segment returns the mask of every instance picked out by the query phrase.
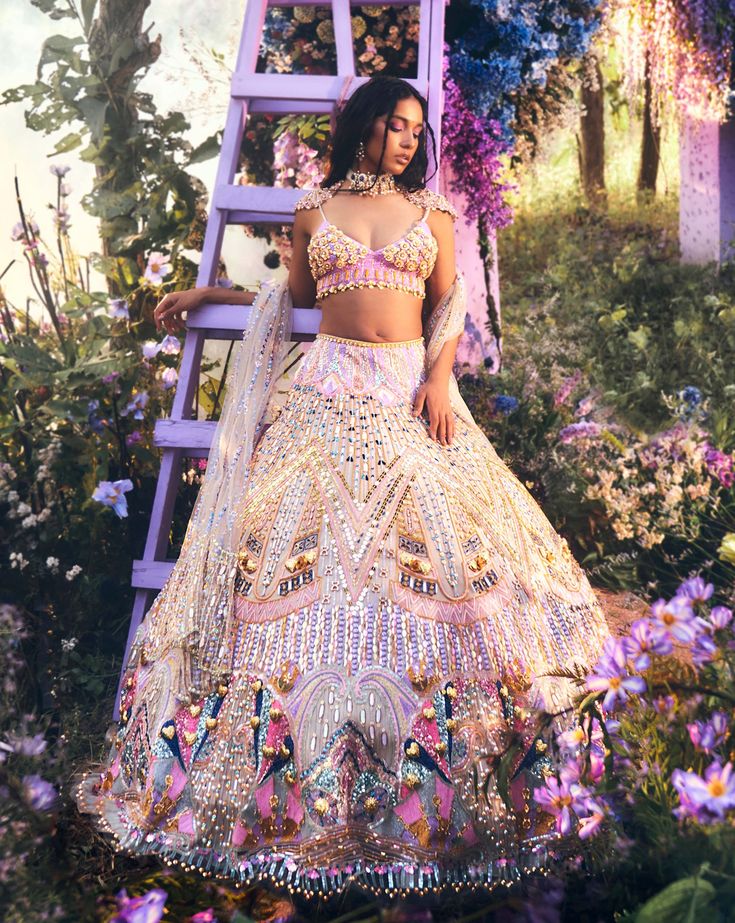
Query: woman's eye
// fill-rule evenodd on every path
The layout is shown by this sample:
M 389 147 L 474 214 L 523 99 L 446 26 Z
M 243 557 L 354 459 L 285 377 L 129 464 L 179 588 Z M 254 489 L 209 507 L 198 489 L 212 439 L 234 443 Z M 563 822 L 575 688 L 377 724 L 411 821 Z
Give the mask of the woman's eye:
M 402 126 L 398 126 L 392 125 L 390 126 L 391 130 L 398 132 L 403 130 Z M 414 134 L 413 137 L 415 140 L 419 140 L 421 133 L 417 133 L 419 134 Z

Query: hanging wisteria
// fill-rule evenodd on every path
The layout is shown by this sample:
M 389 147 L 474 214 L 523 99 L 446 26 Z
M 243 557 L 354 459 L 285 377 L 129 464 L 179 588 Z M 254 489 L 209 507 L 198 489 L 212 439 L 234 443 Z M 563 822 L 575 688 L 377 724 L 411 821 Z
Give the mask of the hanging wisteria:
M 724 122 L 733 114 L 733 62 L 735 35 L 735 0 L 614 0 L 611 11 L 611 19 L 619 38 L 625 64 L 624 74 L 625 88 L 630 99 L 638 96 L 647 76 L 652 90 L 652 116 L 658 124 L 665 110 L 670 108 L 679 116 Z

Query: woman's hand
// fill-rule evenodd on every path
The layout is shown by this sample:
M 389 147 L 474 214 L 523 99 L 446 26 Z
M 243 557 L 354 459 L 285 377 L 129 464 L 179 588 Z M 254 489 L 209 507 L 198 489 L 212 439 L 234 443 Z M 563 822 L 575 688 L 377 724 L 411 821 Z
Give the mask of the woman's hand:
M 206 286 L 187 290 L 170 292 L 163 297 L 154 310 L 153 315 L 157 330 L 164 328 L 169 334 L 178 329 L 184 329 L 185 325 L 181 314 L 198 308 L 208 300 L 209 290 Z
M 429 434 L 431 438 L 443 445 L 451 445 L 455 432 L 455 416 L 450 404 L 448 386 L 447 382 L 433 379 L 429 377 L 417 390 L 412 412 L 414 416 L 419 416 L 425 407 L 429 416 Z

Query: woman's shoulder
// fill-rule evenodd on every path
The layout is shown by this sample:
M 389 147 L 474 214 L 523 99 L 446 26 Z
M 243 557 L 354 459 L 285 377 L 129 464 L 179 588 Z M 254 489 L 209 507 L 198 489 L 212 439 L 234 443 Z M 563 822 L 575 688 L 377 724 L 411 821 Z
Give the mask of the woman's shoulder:
M 319 187 L 309 190 L 299 198 L 294 206 L 295 210 L 306 210 L 316 208 L 331 197 L 335 192 L 335 188 L 324 188 Z
M 425 188 L 412 191 L 404 191 L 403 194 L 406 199 L 419 207 L 424 209 L 428 208 L 441 211 L 446 212 L 455 220 L 459 217 L 459 214 L 445 196 L 441 194 Z

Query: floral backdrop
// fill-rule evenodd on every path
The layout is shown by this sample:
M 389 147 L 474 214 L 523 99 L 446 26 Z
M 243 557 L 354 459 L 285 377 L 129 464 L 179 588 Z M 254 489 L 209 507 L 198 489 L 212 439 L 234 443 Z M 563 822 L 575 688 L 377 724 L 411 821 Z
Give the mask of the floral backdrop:
M 494 445 L 537 498 L 600 590 L 626 606 L 616 639 L 578 683 L 577 730 L 554 742 L 559 770 L 548 776 L 538 798 L 561 831 L 573 840 L 580 858 L 554 880 L 530 883 L 520 893 L 479 894 L 459 907 L 451 894 L 420 906 L 383 907 L 361 895 L 323 915 L 360 920 L 478 919 L 485 910 L 503 921 L 611 918 L 647 921 L 726 919 L 735 898 L 734 666 L 735 544 L 735 385 L 735 265 L 686 266 L 678 262 L 676 196 L 639 203 L 624 186 L 612 188 L 608 213 L 593 213 L 580 198 L 577 174 L 559 178 L 539 107 L 558 117 L 566 152 L 576 149 L 560 100 L 579 91 L 575 62 L 596 40 L 619 51 L 607 98 L 617 158 L 626 158 L 639 112 L 614 89 L 632 75 L 626 91 L 634 95 L 639 65 L 620 55 L 614 17 L 630 15 L 629 41 L 642 42 L 656 14 L 676 46 L 653 80 L 662 97 L 672 74 L 694 73 L 677 98 L 679 105 L 730 99 L 732 40 L 722 2 L 692 5 L 453 2 L 446 9 L 444 156 L 463 166 L 457 176 L 477 191 L 472 218 L 498 230 L 505 308 L 503 365 L 495 375 L 480 367 L 459 381 L 465 398 Z M 0 290 L 0 704 L 0 902 L 7 920 L 226 921 L 309 919 L 294 899 L 269 897 L 257 885 L 237 892 L 181 871 L 116 856 L 71 805 L 71 787 L 86 761 L 103 753 L 132 603 L 129 568 L 143 550 L 159 463 L 153 436 L 155 421 L 169 412 L 177 380 L 182 339 L 156 334 L 151 312 L 164 292 L 193 286 L 206 216 L 206 191 L 189 173 L 192 165 L 217 153 L 216 136 L 193 148 L 185 139 L 182 113 L 158 113 L 154 99 L 138 90 L 124 51 L 101 62 L 91 34 L 103 8 L 92 1 L 36 0 L 39 8 L 79 30 L 45 44 L 36 82 L 4 91 L 5 104 L 26 106 L 30 128 L 43 133 L 62 124 L 70 131 L 50 165 L 38 164 L 37 183 L 45 188 L 50 208 L 40 215 L 26 212 L 23 184 L 17 186 L 18 214 L 6 217 L 6 231 L 27 274 L 27 299 L 13 304 Z M 314 186 L 328 138 L 328 118 L 252 117 L 241 149 L 243 181 Z M 325 73 L 334 67 L 331 22 L 318 7 L 272 9 L 260 67 Z M 355 58 L 364 73 L 415 67 L 417 7 L 354 7 Z M 76 216 L 68 205 L 77 155 L 95 164 L 97 180 L 84 203 L 100 222 L 100 250 L 81 253 L 74 240 Z M 168 554 L 176 555 L 207 461 L 184 459 Z M 200 418 L 215 420 L 221 406 L 225 357 L 205 364 L 196 400 Z M 254 227 L 249 233 L 269 240 L 266 266 L 288 262 L 288 230 Z M 127 103 L 123 122 L 105 100 L 106 88 L 118 87 Z M 511 746 L 496 764 L 508 778 L 520 759 Z M 693 55 L 693 22 L 712 54 Z M 483 156 L 467 164 L 471 131 Z M 544 208 L 542 190 L 555 183 L 552 208 Z M 140 36 L 129 46 L 142 56 L 148 41 Z M 222 264 L 217 284 L 236 285 Z

